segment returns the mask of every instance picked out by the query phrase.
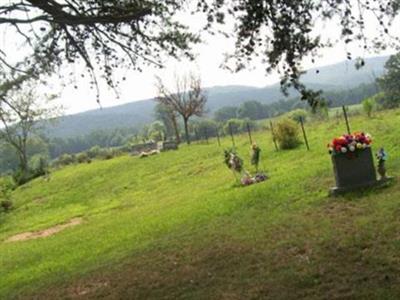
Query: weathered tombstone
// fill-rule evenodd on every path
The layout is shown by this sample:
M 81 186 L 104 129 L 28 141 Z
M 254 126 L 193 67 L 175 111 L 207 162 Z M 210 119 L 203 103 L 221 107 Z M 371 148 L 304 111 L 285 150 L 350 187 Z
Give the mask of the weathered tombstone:
M 177 150 L 178 148 L 178 144 L 176 142 L 172 141 L 163 141 L 158 143 L 158 150 L 162 151 Z
M 367 148 L 357 152 L 356 156 L 349 157 L 346 155 L 333 155 L 332 160 L 336 184 L 336 187 L 331 189 L 331 195 L 337 195 L 362 188 L 374 186 L 378 183 L 371 148 Z
M 146 143 L 134 145 L 132 146 L 131 151 L 132 155 L 137 155 L 141 153 L 142 152 L 148 152 L 153 150 L 157 150 L 157 143 L 151 142 L 147 143 Z

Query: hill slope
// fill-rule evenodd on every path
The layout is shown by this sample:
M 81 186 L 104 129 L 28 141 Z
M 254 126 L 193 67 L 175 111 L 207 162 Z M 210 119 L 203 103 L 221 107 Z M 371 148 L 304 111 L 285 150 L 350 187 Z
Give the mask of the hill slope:
M 155 104 L 153 100 L 149 99 L 108 108 L 85 112 L 60 118 L 58 124 L 54 127 L 48 128 L 48 134 L 52 137 L 59 137 L 63 138 L 87 134 L 94 130 L 141 126 L 154 120 L 153 111 Z M 353 61 L 318 68 L 319 72 L 317 75 L 316 69 L 311 69 L 308 73 L 303 76 L 303 80 L 309 87 L 326 91 L 345 89 L 349 89 L 357 86 L 362 83 L 369 83 L 382 74 L 384 64 L 389 57 L 378 57 L 366 59 L 366 66 L 360 70 L 355 70 Z M 252 100 L 256 100 L 262 103 L 267 104 L 278 101 L 284 97 L 280 90 L 279 84 L 260 88 L 244 86 L 222 86 L 212 87 L 207 89 L 208 97 L 207 109 L 212 112 L 224 106 L 237 106 L 246 101 Z M 291 90 L 290 97 L 294 97 L 298 94 Z
M 9 299 L 285 299 L 398 299 L 400 295 L 398 254 L 400 249 L 399 234 L 400 186 L 396 184 L 386 189 L 350 195 L 342 198 L 327 198 L 327 189 L 333 185 L 332 166 L 324 145 L 334 136 L 346 129 L 334 119 L 324 124 L 306 124 L 312 151 L 308 152 L 303 147 L 290 151 L 275 152 L 269 132 L 257 132 L 253 137 L 262 147 L 262 165 L 266 167 L 271 178 L 267 182 L 244 188 L 233 187 L 234 178 L 222 163 L 222 149 L 231 145 L 229 139 L 224 139 L 220 149 L 214 140 L 208 145 L 194 145 L 146 159 L 124 156 L 112 160 L 67 167 L 52 173 L 50 181 L 38 179 L 12 193 L 16 208 L 10 214 L 0 215 L 0 299 Z M 390 154 L 388 172 L 395 176 L 400 170 L 400 158 L 392 154 L 399 152 L 400 114 L 398 110 L 377 114 L 373 119 L 351 118 L 351 127 L 373 133 L 375 149 L 383 144 Z M 45 238 L 15 242 L 6 242 L 10 237 L 24 232 L 48 229 L 81 217 L 81 224 Z M 248 156 L 249 146 L 247 136 L 236 137 L 239 152 L 250 170 Z

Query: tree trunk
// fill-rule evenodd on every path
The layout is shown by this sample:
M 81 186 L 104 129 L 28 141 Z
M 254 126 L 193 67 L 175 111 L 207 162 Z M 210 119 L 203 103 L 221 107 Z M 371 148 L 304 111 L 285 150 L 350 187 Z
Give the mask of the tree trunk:
M 176 139 L 176 143 L 179 144 L 180 144 L 181 140 L 180 139 L 179 131 L 177 123 L 176 116 L 173 114 L 171 114 L 171 120 L 174 128 Z
M 184 123 L 185 135 L 187 144 L 190 145 L 190 139 L 188 127 L 188 118 L 184 118 Z
M 21 155 L 20 158 L 20 169 L 25 172 L 26 171 L 28 170 L 28 164 L 27 159 L 25 155 Z
M 17 179 L 20 181 L 22 181 L 17 184 L 23 183 L 29 172 L 28 161 L 27 156 L 25 151 L 21 149 L 19 149 L 19 169 L 21 173 L 20 178 Z

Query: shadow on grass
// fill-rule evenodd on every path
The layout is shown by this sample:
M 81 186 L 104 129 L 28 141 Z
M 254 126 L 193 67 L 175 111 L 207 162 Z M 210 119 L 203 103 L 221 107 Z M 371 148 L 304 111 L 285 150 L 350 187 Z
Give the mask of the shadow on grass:
M 341 195 L 335 196 L 327 196 L 331 199 L 334 199 L 346 201 L 352 201 L 366 197 L 377 195 L 384 193 L 388 190 L 386 189 L 393 187 L 397 185 L 397 180 L 395 177 L 391 177 L 385 181 L 378 184 L 377 186 L 364 188 L 361 189 L 348 192 Z

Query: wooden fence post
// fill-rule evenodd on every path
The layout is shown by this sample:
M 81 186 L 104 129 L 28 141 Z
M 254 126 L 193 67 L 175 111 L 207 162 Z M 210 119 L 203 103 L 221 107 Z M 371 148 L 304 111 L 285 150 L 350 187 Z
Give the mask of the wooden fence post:
M 195 137 L 197 142 L 199 141 L 199 137 L 197 129 L 198 128 L 194 128 Z
M 303 116 L 302 118 L 300 115 L 300 122 L 302 130 L 305 143 L 308 151 L 310 151 L 310 149 L 306 133 L 304 126 Z
M 204 132 L 206 139 L 206 143 L 209 144 L 208 135 L 208 131 L 206 127 L 205 128 Z
M 247 130 L 249 138 L 250 144 L 251 146 L 253 144 L 252 135 L 251 136 L 251 131 L 248 121 L 247 123 Z
M 343 105 L 342 107 L 344 115 L 345 120 L 348 133 L 350 136 L 351 132 L 350 127 L 348 119 L 347 111 L 345 106 Z
M 229 129 L 232 141 L 232 144 L 234 148 L 235 146 L 235 142 L 232 129 L 231 123 L 229 123 Z
M 218 145 L 221 146 L 220 138 L 219 133 L 218 127 L 216 127 L 216 138 L 217 136 Z

